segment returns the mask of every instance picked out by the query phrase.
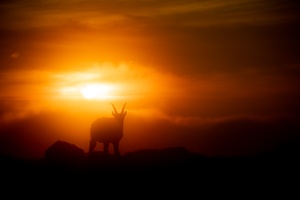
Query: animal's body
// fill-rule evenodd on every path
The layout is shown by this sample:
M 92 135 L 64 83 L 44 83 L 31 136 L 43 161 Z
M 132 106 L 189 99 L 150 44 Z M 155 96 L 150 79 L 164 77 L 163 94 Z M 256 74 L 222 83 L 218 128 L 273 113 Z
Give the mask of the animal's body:
M 97 143 L 97 142 L 102 143 L 103 143 L 103 152 L 107 154 L 110 142 L 113 145 L 114 149 L 114 154 L 118 156 L 120 155 L 119 150 L 119 143 L 123 136 L 123 128 L 124 118 L 127 112 L 125 111 L 124 113 L 124 109 L 126 104 L 124 104 L 122 111 L 118 113 L 113 104 L 114 111 L 112 112 L 113 116 L 114 117 L 108 118 L 110 117 L 104 117 L 96 119 L 91 125 L 90 130 L 90 142 L 89 153 L 91 153 L 94 149 Z

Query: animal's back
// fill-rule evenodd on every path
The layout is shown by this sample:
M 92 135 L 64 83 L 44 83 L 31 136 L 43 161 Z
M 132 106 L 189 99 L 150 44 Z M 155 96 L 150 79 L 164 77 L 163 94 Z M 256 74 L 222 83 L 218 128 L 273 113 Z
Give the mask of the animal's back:
M 91 137 L 91 139 L 96 140 L 100 142 L 106 142 L 117 141 L 121 139 L 123 135 L 122 129 L 121 125 L 117 122 L 117 120 L 113 118 L 103 117 L 95 120 L 91 125 L 90 131 Z

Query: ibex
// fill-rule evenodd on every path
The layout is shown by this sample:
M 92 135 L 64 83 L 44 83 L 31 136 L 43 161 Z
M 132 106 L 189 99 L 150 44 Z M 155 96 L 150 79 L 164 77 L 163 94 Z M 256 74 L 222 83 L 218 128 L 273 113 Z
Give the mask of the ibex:
M 123 106 L 122 110 L 119 114 L 113 104 L 112 104 L 114 111 L 112 111 L 112 113 L 113 117 L 104 117 L 96 119 L 91 125 L 90 130 L 90 140 L 89 153 L 92 153 L 97 143 L 98 142 L 103 143 L 103 152 L 108 155 L 108 150 L 110 142 L 113 145 L 114 149 L 114 155 L 119 156 L 120 156 L 119 147 L 119 141 L 122 139 L 123 135 L 123 131 L 124 117 L 126 116 L 127 112 L 128 111 L 124 111 L 126 104 L 126 102 Z

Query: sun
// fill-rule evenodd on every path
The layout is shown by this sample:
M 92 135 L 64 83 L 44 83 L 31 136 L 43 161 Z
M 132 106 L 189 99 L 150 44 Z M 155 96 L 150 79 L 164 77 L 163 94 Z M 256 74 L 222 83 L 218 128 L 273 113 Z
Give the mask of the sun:
M 111 86 L 106 85 L 102 84 L 90 84 L 92 85 L 87 85 L 81 88 L 81 92 L 83 97 L 87 99 L 101 99 L 108 98 L 110 96 L 109 93 L 111 90 Z
M 91 86 L 87 86 L 85 87 L 81 90 L 83 97 L 87 99 L 91 99 L 95 98 L 96 94 L 97 91 L 95 87 Z

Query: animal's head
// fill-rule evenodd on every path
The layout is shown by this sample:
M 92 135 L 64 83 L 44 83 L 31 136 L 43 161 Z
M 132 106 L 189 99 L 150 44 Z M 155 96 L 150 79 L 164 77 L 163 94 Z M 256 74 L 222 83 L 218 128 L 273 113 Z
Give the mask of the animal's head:
M 123 110 L 125 110 L 126 102 L 123 106 L 123 107 L 120 113 L 118 113 L 118 112 L 113 104 L 112 104 L 114 111 L 112 111 L 112 114 L 116 120 L 117 120 L 121 123 L 123 124 L 124 119 L 127 113 L 128 112 Z

